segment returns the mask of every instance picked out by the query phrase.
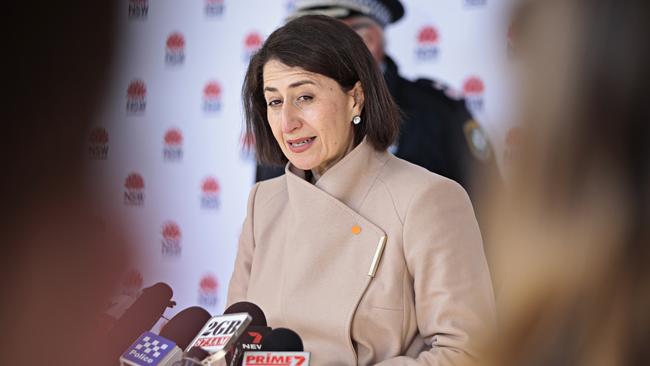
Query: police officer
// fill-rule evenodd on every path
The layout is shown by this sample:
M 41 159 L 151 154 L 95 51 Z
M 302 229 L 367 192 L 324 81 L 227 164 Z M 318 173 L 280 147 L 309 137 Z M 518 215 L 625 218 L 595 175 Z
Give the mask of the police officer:
M 475 196 L 476 192 L 470 185 L 471 175 L 484 169 L 496 174 L 496 166 L 491 147 L 482 129 L 473 119 L 463 100 L 450 97 L 445 89 L 432 80 L 420 79 L 414 82 L 400 76 L 395 62 L 384 53 L 385 46 L 384 29 L 387 25 L 397 21 L 404 16 L 404 8 L 398 0 L 295 0 L 295 12 L 290 18 L 308 14 L 325 14 L 340 19 L 351 27 L 361 36 L 383 71 L 388 88 L 401 110 L 403 117 L 398 140 L 391 150 L 396 156 L 423 167 L 433 172 L 457 181 L 469 192 L 470 196 Z M 283 174 L 284 168 L 259 166 L 255 175 L 257 181 L 268 179 Z

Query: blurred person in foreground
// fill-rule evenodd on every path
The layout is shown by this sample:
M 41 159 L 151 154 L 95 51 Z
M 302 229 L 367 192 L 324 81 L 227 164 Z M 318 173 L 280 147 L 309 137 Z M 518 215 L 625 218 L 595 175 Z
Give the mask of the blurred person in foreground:
M 650 140 L 650 98 L 646 88 L 650 75 L 650 2 L 643 0 L 532 0 L 519 2 L 515 18 L 515 59 L 521 79 L 523 141 L 513 173 L 512 192 L 494 206 L 494 257 L 493 268 L 501 289 L 497 297 L 501 324 L 500 335 L 490 348 L 493 352 L 489 365 L 557 365 L 590 366 L 621 365 L 638 366 L 650 364 Z
M 249 65 L 242 90 L 247 132 L 255 138 L 257 157 L 267 163 L 285 164 L 285 175 L 256 184 L 251 191 L 228 296 L 228 304 L 248 300 L 262 307 L 271 327 L 289 327 L 299 333 L 315 364 L 452 365 L 476 356 L 472 344 L 478 334 L 494 326 L 494 299 L 480 234 L 469 198 L 459 184 L 398 158 L 386 151 L 398 132 L 398 112 L 379 69 L 361 38 L 341 21 L 326 16 L 307 15 L 291 21 L 271 34 Z
M 0 231 L 2 235 L 1 277 L 2 303 L 0 314 L 3 335 L 0 365 L 100 365 L 105 361 L 101 348 L 105 332 L 101 315 L 119 279 L 120 270 L 127 265 L 124 254 L 125 246 L 110 228 L 110 219 L 102 222 L 91 215 L 94 200 L 88 194 L 84 169 L 86 137 L 102 100 L 102 92 L 106 85 L 112 48 L 114 10 L 112 1 L 74 1 L 60 4 L 38 1 L 8 3 L 2 10 L 6 18 L 2 23 L 5 36 L 3 47 L 10 52 L 3 65 L 8 76 L 4 80 L 3 133 L 2 176 L 1 182 L 2 214 Z
M 450 93 L 438 83 L 427 79 L 419 79 L 414 82 L 400 76 L 397 64 L 385 52 L 386 43 L 384 29 L 402 18 L 405 12 L 404 7 L 399 0 L 296 0 L 295 5 L 295 13 L 289 18 L 294 18 L 308 14 L 320 14 L 330 16 L 341 20 L 360 35 L 382 72 L 390 93 L 402 112 L 399 137 L 392 144 L 390 151 L 400 158 L 458 182 L 467 191 L 474 202 L 479 190 L 471 179 L 478 173 L 498 175 L 494 155 L 486 134 L 467 109 L 464 100 L 450 97 Z M 259 166 L 256 175 L 257 182 L 283 174 L 283 168 Z

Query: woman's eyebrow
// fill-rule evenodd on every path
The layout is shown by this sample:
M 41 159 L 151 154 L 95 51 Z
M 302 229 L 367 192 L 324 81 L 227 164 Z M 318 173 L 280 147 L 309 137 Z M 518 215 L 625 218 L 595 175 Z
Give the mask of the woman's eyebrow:
M 290 84 L 288 87 L 289 88 L 293 88 L 301 86 L 307 84 L 316 85 L 313 81 L 309 80 L 301 80 Z M 277 92 L 278 90 L 277 88 L 271 87 L 265 87 L 264 90 L 264 92 Z

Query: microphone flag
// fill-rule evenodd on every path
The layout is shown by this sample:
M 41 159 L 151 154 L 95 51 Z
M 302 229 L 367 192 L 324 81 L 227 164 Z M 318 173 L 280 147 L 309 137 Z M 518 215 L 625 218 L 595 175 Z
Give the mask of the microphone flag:
M 152 366 L 169 364 L 173 363 L 172 359 L 176 359 L 180 360 L 183 352 L 178 348 L 174 342 L 149 331 L 147 331 L 140 336 L 122 355 L 120 358 L 122 365 L 138 366 L 147 365 Z
M 193 347 L 199 347 L 213 354 L 222 351 L 227 352 L 237 340 L 241 334 L 250 323 L 252 319 L 248 313 L 235 313 L 230 314 L 215 316 L 209 319 L 198 334 L 185 350 L 188 351 Z
M 244 354 L 242 366 L 308 366 L 310 362 L 310 352 L 274 352 L 254 351 L 244 352 Z

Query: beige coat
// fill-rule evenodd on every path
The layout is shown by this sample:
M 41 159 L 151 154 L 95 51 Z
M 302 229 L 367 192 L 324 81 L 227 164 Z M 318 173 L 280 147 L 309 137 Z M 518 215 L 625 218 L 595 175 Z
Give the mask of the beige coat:
M 469 344 L 478 332 L 494 326 L 494 303 L 491 283 L 479 231 L 470 201 L 462 188 L 454 182 L 397 158 L 386 152 L 377 152 L 364 141 L 328 171 L 314 185 L 292 172 L 298 170 L 288 165 L 284 176 L 256 184 L 251 191 L 228 296 L 228 304 L 245 300 L 258 304 L 266 314 L 270 326 L 292 328 L 302 337 L 306 351 L 311 351 L 314 365 L 365 365 L 379 363 L 383 365 L 449 365 L 463 363 L 471 352 Z

